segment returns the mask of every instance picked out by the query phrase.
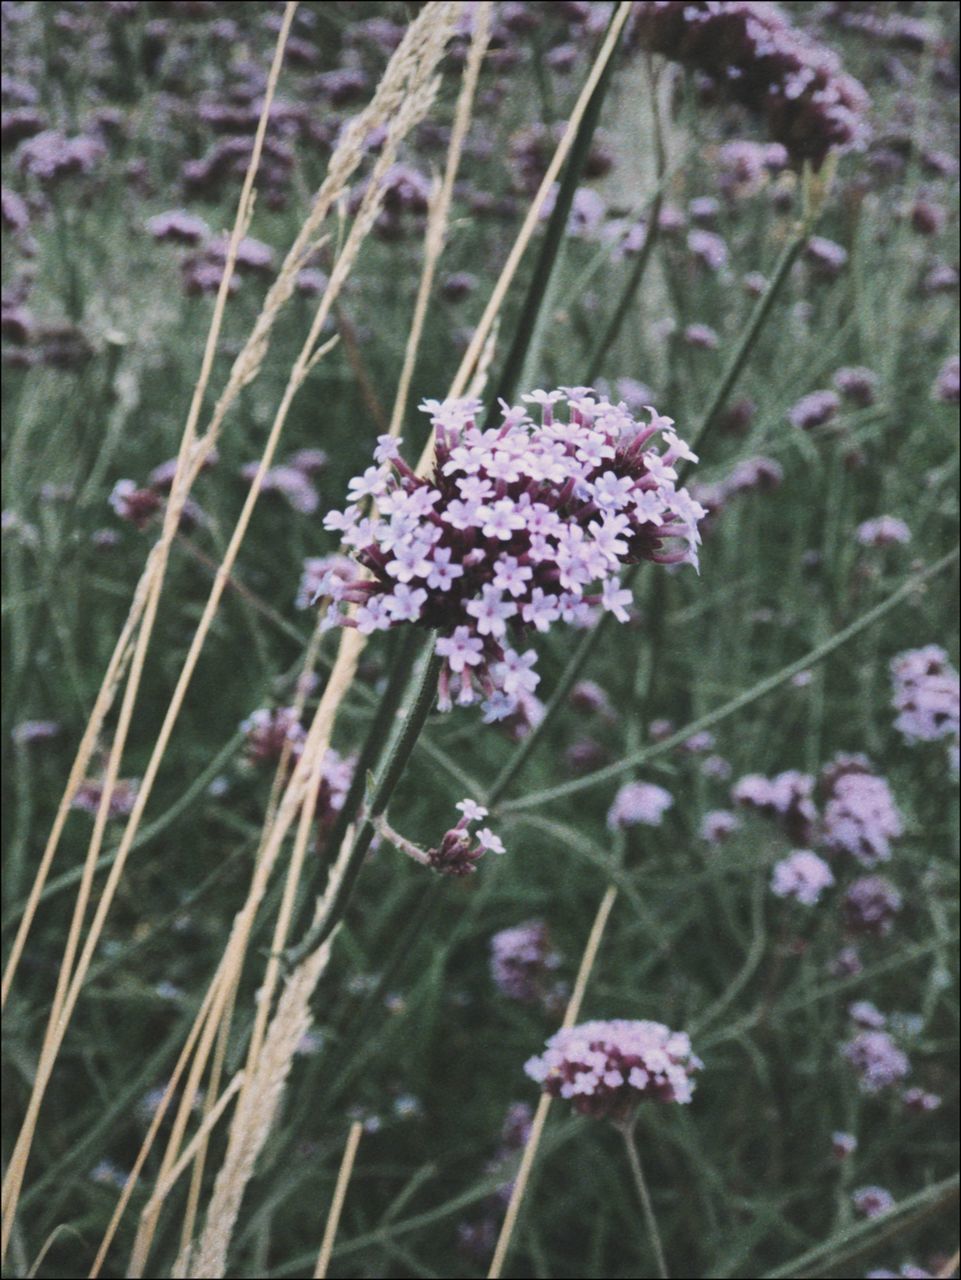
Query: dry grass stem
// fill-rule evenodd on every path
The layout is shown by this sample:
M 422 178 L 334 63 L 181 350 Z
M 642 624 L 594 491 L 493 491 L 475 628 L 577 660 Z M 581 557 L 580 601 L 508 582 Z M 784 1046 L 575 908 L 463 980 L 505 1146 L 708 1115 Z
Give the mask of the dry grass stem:
M 432 190 L 425 239 L 425 257 L 388 433 L 396 437 L 400 433 L 436 268 L 446 242 L 451 201 L 464 143 L 470 124 L 477 84 L 483 60 L 489 43 L 492 12 L 492 0 L 481 0 L 472 9 L 472 38 L 454 118 L 443 180 Z
M 552 1098 L 546 1092 L 541 1094 L 522 1157 L 488 1274 L 489 1280 L 497 1280 L 501 1275 L 546 1122 Z M 599 905 L 580 963 L 575 983 L 562 1024 L 562 1028 L 569 1028 L 577 1022 L 587 985 L 591 975 L 611 911 L 618 895 L 618 889 L 611 884 L 606 891 Z
M 363 1124 L 359 1121 L 354 1121 L 351 1125 L 337 1177 L 316 1266 L 313 1275 L 315 1280 L 325 1280 L 340 1219 L 358 1148 L 363 1132 Z

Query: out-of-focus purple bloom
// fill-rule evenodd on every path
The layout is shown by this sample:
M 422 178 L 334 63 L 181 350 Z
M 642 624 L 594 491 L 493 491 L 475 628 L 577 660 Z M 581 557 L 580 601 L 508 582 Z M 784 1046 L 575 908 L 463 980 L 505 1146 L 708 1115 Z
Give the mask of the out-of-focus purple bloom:
M 826 767 L 827 797 L 823 815 L 823 837 L 826 848 L 834 854 L 849 854 L 867 868 L 891 858 L 891 842 L 903 834 L 903 821 L 886 781 L 871 772 L 869 763 L 862 758 L 841 756 Z
M 664 815 L 673 805 L 673 798 L 665 789 L 655 784 L 631 781 L 620 788 L 608 812 L 607 824 L 611 831 L 637 825 L 660 826 Z
M 842 904 L 842 911 L 846 927 L 853 933 L 884 938 L 890 931 L 896 916 L 902 908 L 903 900 L 901 895 L 891 882 L 880 876 L 866 876 L 854 881 L 845 892 Z
M 720 846 L 741 824 L 737 815 L 727 810 L 714 810 L 706 813 L 702 819 L 700 827 L 700 834 L 702 839 L 712 846 Z
M 279 760 L 285 748 L 289 750 L 292 758 L 296 758 L 302 748 L 306 735 L 294 707 L 263 708 L 255 710 L 239 725 L 245 736 L 245 753 L 248 760 L 254 765 L 273 764 Z
M 495 985 L 509 999 L 528 1004 L 542 1003 L 549 1008 L 558 1004 L 558 987 L 552 976 L 560 965 L 560 956 L 552 946 L 547 926 L 543 920 L 530 920 L 519 925 L 500 931 L 491 938 L 490 972 Z
M 804 257 L 816 275 L 827 280 L 834 280 L 847 265 L 848 257 L 847 250 L 835 242 L 820 236 L 812 236 L 807 241 L 804 251 Z
M 110 506 L 120 518 L 131 523 L 138 529 L 142 529 L 162 505 L 162 500 L 154 490 L 146 488 L 139 488 L 133 480 L 121 479 L 116 482 L 109 497 Z
M 861 407 L 867 407 L 874 403 L 877 397 L 878 379 L 876 374 L 870 369 L 860 366 L 840 367 L 833 376 L 834 385 L 844 398 Z
M 939 371 L 932 390 L 932 398 L 936 401 L 951 404 L 958 404 L 961 399 L 961 357 L 954 355 L 946 360 Z
M 704 229 L 697 228 L 690 231 L 687 238 L 687 247 L 692 256 L 704 267 L 713 272 L 720 271 L 728 262 L 728 251 L 726 243 L 722 237 L 715 233 Z
M 147 220 L 147 230 L 157 241 L 166 241 L 186 245 L 196 245 L 207 239 L 211 233 L 207 224 L 202 218 L 180 209 L 175 209 L 158 214 Z
M 855 1135 L 842 1131 L 834 1131 L 831 1137 L 833 1156 L 838 1160 L 846 1159 L 858 1149 L 858 1141 Z
M 769 779 L 761 775 L 747 775 L 738 780 L 732 789 L 731 796 L 734 803 L 742 807 L 752 808 L 778 820 L 792 840 L 809 843 L 814 835 L 818 817 L 817 809 L 812 799 L 815 787 L 814 776 L 789 769 Z
M 108 806 L 108 818 L 126 817 L 131 813 L 139 790 L 139 778 L 116 779 Z M 104 787 L 102 779 L 86 779 L 79 787 L 71 803 L 72 807 L 96 816 L 103 795 Z
M 632 37 L 641 47 L 702 71 L 725 94 L 766 118 L 769 131 L 786 148 L 795 166 L 809 158 L 817 168 L 831 148 L 845 149 L 862 143 L 865 131 L 863 120 L 869 101 L 862 85 L 844 72 L 835 54 L 796 31 L 780 9 L 761 3 L 722 4 L 684 0 L 647 0 L 634 6 Z
M 873 1094 L 900 1083 L 911 1071 L 910 1060 L 886 1031 L 868 1030 L 859 1033 L 842 1047 L 842 1055 L 858 1075 L 861 1088 L 864 1092 Z
M 879 1030 L 885 1027 L 887 1020 L 885 1016 L 872 1001 L 863 1000 L 854 1002 L 848 1006 L 848 1015 L 856 1026 L 871 1030 Z
M 840 408 L 840 399 L 834 391 L 823 389 L 809 393 L 796 402 L 789 412 L 788 419 L 794 427 L 805 430 L 810 430 L 825 425 L 836 416 Z
M 906 523 L 899 518 L 888 515 L 884 515 L 864 522 L 856 529 L 857 541 L 863 546 L 877 549 L 899 544 L 904 546 L 911 541 L 911 532 Z
M 895 1201 L 890 1192 L 883 1188 L 875 1186 L 867 1186 L 854 1190 L 851 1197 L 854 1208 L 860 1214 L 869 1219 L 879 1217 L 888 1212 L 894 1207 Z
M 38 742 L 47 741 L 59 735 L 62 726 L 58 722 L 50 720 L 26 720 L 15 726 L 11 731 L 11 740 L 17 745 L 30 745 Z
M 683 332 L 683 341 L 690 347 L 702 350 L 715 350 L 719 344 L 719 337 L 715 330 L 705 324 L 696 323 L 687 326 Z
M 898 713 L 894 726 L 908 742 L 935 741 L 951 738 L 957 740 L 961 726 L 959 722 L 959 678 L 944 649 L 934 644 L 903 652 L 891 662 L 893 693 L 892 705 Z
M 834 884 L 834 877 L 826 862 L 810 850 L 797 850 L 774 866 L 771 881 L 771 890 L 776 896 L 784 898 L 789 897 L 806 906 L 816 905 L 823 891 Z
M 938 1110 L 942 1104 L 942 1098 L 938 1095 L 924 1090 L 918 1087 L 914 1087 L 902 1092 L 902 1102 L 907 1110 L 921 1114 L 926 1114 Z
M 580 1113 L 621 1122 L 628 1119 L 642 1100 L 689 1103 L 693 1093 L 692 1075 L 703 1065 L 692 1051 L 689 1036 L 656 1022 L 620 1020 L 592 1021 L 562 1029 L 549 1039 L 544 1053 L 527 1061 L 524 1072 L 553 1096 L 569 1100 Z
M 71 175 L 88 175 L 96 169 L 106 154 L 106 149 L 99 139 L 84 134 L 69 138 L 58 130 L 49 129 L 37 134 L 22 144 L 17 155 L 17 161 L 20 171 L 45 185 L 51 185 Z
M 316 513 L 320 503 L 320 497 L 315 487 L 301 469 L 287 465 L 279 465 L 266 470 L 262 482 L 262 491 L 266 493 L 273 492 L 282 495 L 294 510 L 302 514 L 309 515 Z M 257 462 L 244 465 L 240 474 L 247 480 L 253 480 L 258 468 Z

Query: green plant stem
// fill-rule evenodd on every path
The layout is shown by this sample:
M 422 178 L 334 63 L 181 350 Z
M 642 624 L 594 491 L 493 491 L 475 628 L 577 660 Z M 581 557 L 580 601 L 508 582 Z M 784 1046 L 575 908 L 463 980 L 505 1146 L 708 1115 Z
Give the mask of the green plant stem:
M 411 677 L 412 667 L 421 636 L 415 627 L 403 628 L 403 635 L 393 659 L 385 688 L 380 698 L 355 766 L 352 780 L 343 805 L 324 843 L 331 859 L 335 857 L 349 825 L 355 818 L 362 802 L 368 773 L 377 766 L 384 744 L 389 740 L 391 726 Z
M 436 638 L 432 638 L 424 657 L 419 685 L 408 707 L 404 722 L 372 787 L 367 807 L 350 849 L 342 876 L 323 915 L 308 931 L 301 943 L 286 953 L 288 965 L 294 965 L 326 940 L 343 918 L 365 858 L 376 832 L 377 819 L 384 814 L 393 793 L 403 774 L 437 694 L 437 683 L 443 661 L 435 651 Z
M 538 316 L 549 291 L 549 284 L 566 230 L 574 197 L 598 122 L 611 77 L 614 61 L 613 53 L 590 98 L 570 152 L 529 285 L 515 328 L 513 338 L 493 397 L 486 425 L 488 429 L 497 424 L 499 416 L 499 399 L 512 403 L 531 340 L 538 327 Z
M 945 570 L 958 559 L 959 546 L 921 572 L 909 578 L 891 595 L 830 638 L 801 657 L 657 743 L 628 754 L 621 761 L 555 787 L 535 792 L 501 806 L 502 813 L 528 809 L 616 779 L 634 767 L 671 751 L 695 733 L 712 727 L 778 688 L 800 672 L 820 662 L 902 603 L 922 585 Z
M 739 379 L 775 302 L 810 233 L 810 225 L 806 221 L 800 225 L 784 248 L 765 291 L 755 304 L 740 343 L 729 359 L 714 395 L 689 442 L 693 450 L 702 446 Z M 691 464 L 679 468 L 679 479 L 683 479 Z
M 661 1280 L 670 1280 L 661 1240 L 652 1203 L 643 1172 L 635 1138 L 636 1118 L 631 1121 L 618 1127 L 622 1135 L 632 1176 L 640 1201 L 649 1239 L 656 1257 L 658 1273 Z

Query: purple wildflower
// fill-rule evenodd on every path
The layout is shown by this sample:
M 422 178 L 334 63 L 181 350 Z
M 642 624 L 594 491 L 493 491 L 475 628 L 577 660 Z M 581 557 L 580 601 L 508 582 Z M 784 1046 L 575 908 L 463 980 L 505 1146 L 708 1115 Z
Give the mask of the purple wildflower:
M 544 921 L 535 919 L 500 931 L 491 938 L 490 972 L 495 985 L 509 999 L 528 1004 L 543 1003 L 547 1008 L 557 1004 L 558 988 L 550 979 L 560 964 L 560 956 L 552 947 L 548 930 Z
M 812 392 L 802 397 L 789 411 L 788 418 L 792 426 L 804 430 L 810 430 L 825 425 L 836 416 L 840 408 L 840 400 L 837 394 L 830 390 L 824 389 Z
M 894 1207 L 895 1201 L 890 1192 L 883 1188 L 875 1186 L 867 1186 L 854 1190 L 851 1197 L 856 1212 L 869 1219 L 878 1217 L 888 1212 Z
M 911 541 L 911 532 L 906 523 L 899 518 L 888 515 L 884 515 L 865 521 L 856 530 L 857 541 L 863 546 L 877 549 L 899 544 L 904 546 Z
M 848 854 L 868 868 L 891 858 L 891 842 L 903 834 L 903 822 L 886 781 L 872 773 L 868 762 L 856 758 L 840 757 L 825 769 L 828 777 L 828 797 L 823 816 L 823 836 L 826 848 L 834 854 Z
M 803 905 L 810 906 L 817 903 L 823 891 L 834 884 L 834 876 L 826 863 L 811 850 L 798 850 L 776 864 L 772 873 L 771 890 L 778 897 L 790 897 Z
M 944 649 L 933 644 L 921 648 L 903 652 L 891 662 L 891 671 L 894 694 L 892 704 L 898 713 L 894 726 L 908 742 L 933 741 L 958 737 L 961 726 L 959 722 L 959 678 Z
M 886 1031 L 868 1030 L 859 1033 L 842 1047 L 842 1055 L 855 1071 L 859 1078 L 862 1090 L 867 1093 L 875 1093 L 899 1083 L 911 1072 L 910 1060 Z
M 673 805 L 673 798 L 665 789 L 655 784 L 639 782 L 631 782 L 623 785 L 617 793 L 607 815 L 607 824 L 611 831 L 637 825 L 660 826 L 664 815 Z
M 561 1030 L 549 1039 L 543 1055 L 529 1059 L 524 1072 L 553 1096 L 569 1100 L 580 1113 L 625 1122 L 642 1100 L 689 1103 L 693 1092 L 691 1077 L 703 1064 L 692 1052 L 689 1036 L 654 1021 L 609 1020 L 591 1021 Z
M 932 390 L 932 398 L 936 401 L 949 404 L 958 404 L 961 399 L 961 357 L 954 355 L 946 360 L 939 371 Z
M 416 477 L 390 441 L 391 449 L 377 452 L 378 463 L 351 482 L 347 510 L 326 515 L 325 527 L 338 531 L 372 577 L 351 583 L 327 613 L 327 625 L 353 625 L 368 633 L 408 620 L 441 632 L 436 651 L 444 660 L 439 683 L 439 706 L 469 705 L 481 694 L 504 715 L 537 685 L 533 651 L 513 647 L 526 630 L 546 631 L 557 620 L 583 624 L 598 604 L 624 621 L 629 597 L 618 583 L 621 568 L 644 558 L 660 563 L 695 563 L 702 509 L 677 482 L 676 462 L 694 457 L 671 429 L 671 421 L 653 413 L 649 425 L 637 423 L 624 407 L 596 397 L 588 387 L 530 394 L 526 402 L 542 407 L 542 426 L 535 426 L 524 408 L 505 408 L 501 427 L 482 432 L 475 424 L 477 401 L 425 402 L 436 431 L 436 464 L 429 480 Z M 419 604 L 397 615 L 398 585 L 410 586 Z M 377 507 L 374 519 L 363 515 L 362 504 L 372 497 Z M 557 420 L 558 405 L 567 400 L 568 421 Z M 683 549 L 668 550 L 665 540 L 679 539 Z M 341 610 L 348 602 L 359 606 L 351 616 Z M 663 453 L 651 443 L 660 431 Z
M 883 938 L 890 932 L 897 914 L 902 908 L 902 896 L 888 880 L 880 876 L 867 876 L 854 881 L 845 892 L 842 904 L 842 910 L 845 924 L 849 932 Z

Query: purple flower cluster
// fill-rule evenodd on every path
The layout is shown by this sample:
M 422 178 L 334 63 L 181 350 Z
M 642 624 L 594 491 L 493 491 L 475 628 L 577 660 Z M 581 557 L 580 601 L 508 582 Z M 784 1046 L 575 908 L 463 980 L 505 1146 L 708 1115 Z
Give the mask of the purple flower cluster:
M 630 782 L 622 786 L 617 793 L 607 815 L 608 829 L 615 830 L 637 825 L 660 826 L 664 815 L 673 805 L 673 798 L 665 789 L 655 784 L 639 782 Z
M 903 821 L 886 781 L 873 773 L 869 763 L 862 757 L 839 756 L 823 771 L 827 787 L 827 798 L 823 814 L 823 840 L 827 851 L 836 854 L 848 854 L 868 868 L 891 858 L 891 842 L 903 834 Z
M 854 881 L 846 890 L 842 903 L 842 910 L 846 927 L 852 933 L 884 938 L 890 931 L 895 918 L 902 908 L 903 902 L 902 896 L 891 882 L 880 876 L 866 876 Z
M 802 397 L 793 405 L 788 414 L 788 419 L 792 426 L 802 430 L 811 430 L 827 424 L 836 416 L 840 408 L 840 399 L 834 391 L 827 389 L 822 389 L 810 393 Z
M 834 877 L 826 862 L 810 850 L 797 850 L 774 866 L 771 882 L 771 890 L 777 897 L 792 898 L 800 904 L 810 906 L 817 903 L 823 891 L 835 883 Z
M 880 1030 L 868 1030 L 860 1032 L 842 1047 L 842 1055 L 858 1075 L 861 1089 L 867 1093 L 876 1093 L 898 1084 L 910 1073 L 911 1068 L 909 1058 L 896 1044 L 888 1032 Z
M 898 713 L 894 726 L 908 742 L 924 742 L 957 739 L 961 730 L 959 723 L 959 677 L 945 650 L 934 644 L 922 648 L 906 651 L 895 657 L 891 664 L 893 695 L 892 705 Z
M 108 818 L 128 817 L 134 807 L 139 789 L 139 778 L 116 779 L 110 799 L 108 809 Z M 103 780 L 90 778 L 83 781 L 78 788 L 71 803 L 72 808 L 84 811 L 93 816 L 97 814 L 104 790 Z
M 499 854 L 505 853 L 505 847 L 500 838 L 487 827 L 481 828 L 474 834 L 470 829 L 473 823 L 483 820 L 488 814 L 488 810 L 470 799 L 465 799 L 454 806 L 463 814 L 457 824 L 446 832 L 437 846 L 427 851 L 426 864 L 439 873 L 458 877 L 474 873 L 478 861 L 488 852 Z
M 861 142 L 865 132 L 863 117 L 869 101 L 862 85 L 844 72 L 835 54 L 801 35 L 775 6 L 743 0 L 727 3 L 712 3 L 705 0 L 644 0 L 634 6 L 634 38 L 642 47 L 705 73 L 725 94 L 766 118 L 770 135 L 785 146 L 793 163 L 799 166 L 806 159 L 819 166 L 831 148 L 847 149 Z
M 961 357 L 954 355 L 946 360 L 939 371 L 932 390 L 932 398 L 939 402 L 957 405 L 961 399 Z
M 502 425 L 485 431 L 476 426 L 479 401 L 425 402 L 436 432 L 436 462 L 430 478 L 417 477 L 401 456 L 395 438 L 380 437 L 373 466 L 350 482 L 348 508 L 327 514 L 324 527 L 337 531 L 371 576 L 348 583 L 331 580 L 326 625 L 356 625 L 364 635 L 409 622 L 441 632 L 436 651 L 444 660 L 439 682 L 439 707 L 471 704 L 483 693 L 488 719 L 508 717 L 539 682 L 534 649 L 519 652 L 510 641 L 532 629 L 544 633 L 557 621 L 585 625 L 598 605 L 626 622 L 632 594 L 620 585 L 620 569 L 644 559 L 664 564 L 697 563 L 698 521 L 705 512 L 677 482 L 677 461 L 697 459 L 671 429 L 672 421 L 651 411 L 651 422 L 642 426 L 626 409 L 579 387 L 524 396 L 526 403 L 541 406 L 542 424 L 536 426 L 524 408 L 503 406 Z M 558 404 L 568 402 L 567 422 L 554 417 Z M 368 499 L 376 506 L 369 516 L 363 508 Z M 665 542 L 681 542 L 680 549 L 670 550 Z M 653 445 L 660 433 L 663 453 Z
M 490 940 L 490 970 L 493 981 L 502 994 L 508 998 L 526 1004 L 542 1004 L 547 1008 L 556 1007 L 563 992 L 552 977 L 561 962 L 561 957 L 553 948 L 547 926 L 543 920 L 535 919 L 497 932 Z
M 866 1186 L 852 1191 L 851 1200 L 856 1212 L 869 1219 L 876 1218 L 888 1212 L 894 1207 L 895 1201 L 891 1193 L 884 1188 L 876 1186 Z
M 911 539 L 911 533 L 907 524 L 899 518 L 888 515 L 884 515 L 866 521 L 859 525 L 856 531 L 857 540 L 861 545 L 875 549 L 888 547 L 894 545 L 907 545 Z
M 689 1103 L 693 1093 L 692 1075 L 704 1064 L 693 1054 L 687 1033 L 673 1031 L 659 1022 L 617 1019 L 606 1021 L 591 1021 L 558 1031 L 548 1041 L 544 1053 L 527 1061 L 524 1072 L 553 1096 L 572 1101 L 576 1110 L 591 1117 L 625 1121 L 642 1100 Z
M 810 842 L 815 832 L 818 814 L 813 798 L 815 787 L 815 777 L 795 770 L 787 770 L 770 779 L 760 775 L 745 775 L 734 784 L 731 793 L 732 800 L 739 806 L 755 810 L 778 821 L 792 840 L 805 843 Z

